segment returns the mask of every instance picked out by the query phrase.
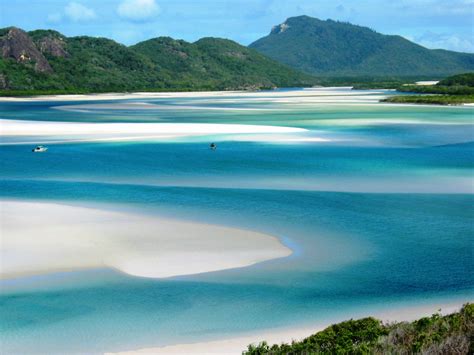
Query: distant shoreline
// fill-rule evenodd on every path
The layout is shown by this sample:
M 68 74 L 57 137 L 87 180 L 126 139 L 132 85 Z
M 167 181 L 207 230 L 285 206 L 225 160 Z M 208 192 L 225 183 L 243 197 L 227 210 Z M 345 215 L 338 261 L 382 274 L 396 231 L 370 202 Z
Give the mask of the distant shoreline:
M 234 90 L 232 91 L 174 91 L 152 92 L 154 91 L 146 92 L 119 92 L 97 93 L 75 94 L 50 94 L 7 96 L 0 96 L 0 102 L 23 101 L 27 102 L 30 101 L 61 101 L 104 100 L 115 100 L 135 98 L 157 98 L 181 96 L 195 97 L 220 94 L 244 93 L 248 93 L 251 91 L 240 91 Z
M 281 90 L 269 91 L 265 90 L 249 91 L 187 91 L 179 92 L 175 91 L 165 92 L 142 92 L 83 94 L 71 94 L 51 95 L 29 96 L 0 96 L 0 103 L 43 102 L 66 102 L 99 101 L 134 100 L 147 99 L 174 98 L 232 97 L 266 96 L 270 94 L 273 98 L 284 97 L 294 97 L 305 98 L 307 104 L 332 105 L 336 105 L 340 104 L 338 97 L 345 98 L 343 103 L 347 106 L 359 106 L 370 105 L 399 107 L 410 106 L 422 107 L 467 108 L 472 108 L 473 104 L 466 103 L 455 105 L 445 105 L 433 103 L 413 103 L 403 102 L 397 103 L 384 101 L 390 97 L 397 97 L 394 95 L 387 95 L 379 90 L 388 91 L 385 89 L 369 89 L 373 94 L 377 93 L 381 95 L 366 96 L 367 101 L 352 102 L 348 101 L 346 97 L 355 97 L 360 96 L 362 92 L 367 92 L 367 89 L 357 89 L 351 90 L 352 87 L 337 87 L 332 87 L 294 88 L 294 90 Z M 311 97 L 318 94 L 318 100 L 312 101 Z M 346 92 L 342 92 L 345 88 Z
M 333 96 L 355 96 L 360 95 L 360 90 L 354 90 L 350 93 L 346 92 L 342 93 L 337 92 L 340 90 L 352 90 L 351 86 L 335 87 L 318 87 L 304 88 L 300 87 L 292 88 L 282 88 L 275 90 L 260 90 L 250 91 L 242 90 L 220 91 L 197 91 L 139 92 L 117 92 L 89 94 L 64 94 L 21 96 L 0 96 L 0 102 L 32 102 L 55 101 L 89 101 L 110 100 L 143 99 L 185 97 L 232 96 L 242 96 L 255 95 L 259 96 L 271 94 L 273 96 L 311 96 L 315 94 Z M 373 90 L 375 93 L 379 90 Z

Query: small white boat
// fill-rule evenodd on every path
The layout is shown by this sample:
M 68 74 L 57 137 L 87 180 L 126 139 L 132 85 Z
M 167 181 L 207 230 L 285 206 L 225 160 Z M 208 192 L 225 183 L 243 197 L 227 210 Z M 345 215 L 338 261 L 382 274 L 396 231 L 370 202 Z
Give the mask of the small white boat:
M 49 149 L 48 148 L 40 145 L 38 146 L 33 149 L 32 148 L 32 152 L 45 152 Z

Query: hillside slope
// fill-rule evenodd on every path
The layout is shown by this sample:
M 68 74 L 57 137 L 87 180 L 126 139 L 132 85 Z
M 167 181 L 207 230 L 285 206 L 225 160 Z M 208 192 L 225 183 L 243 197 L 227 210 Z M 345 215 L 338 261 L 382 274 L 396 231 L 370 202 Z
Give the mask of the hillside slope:
M 296 71 L 274 61 L 253 50 L 228 40 L 208 38 L 193 43 L 165 38 L 157 38 L 128 47 L 109 39 L 83 36 L 69 38 L 55 31 L 47 30 L 38 30 L 27 33 L 17 28 L 0 29 L 0 91 L 4 93 L 23 91 L 32 93 L 53 92 L 96 92 L 154 90 L 208 90 L 253 89 L 287 86 L 307 86 L 315 83 L 315 79 L 309 75 Z
M 161 37 L 139 43 L 130 48 L 136 52 L 150 59 L 155 65 L 157 70 L 169 74 L 174 78 L 170 83 L 175 88 L 184 87 L 195 89 L 201 88 L 236 89 L 309 85 L 313 84 L 315 80 L 309 76 L 274 61 L 253 50 L 247 48 L 229 40 L 216 38 L 204 38 L 192 43 L 167 37 Z
M 274 27 L 269 35 L 254 42 L 249 47 L 254 49 L 282 63 L 314 75 L 338 77 L 347 76 L 445 76 L 474 70 L 474 54 L 460 53 L 443 50 L 430 50 L 407 40 L 400 36 L 380 34 L 368 28 L 330 20 L 324 21 L 306 16 L 288 18 L 284 23 Z

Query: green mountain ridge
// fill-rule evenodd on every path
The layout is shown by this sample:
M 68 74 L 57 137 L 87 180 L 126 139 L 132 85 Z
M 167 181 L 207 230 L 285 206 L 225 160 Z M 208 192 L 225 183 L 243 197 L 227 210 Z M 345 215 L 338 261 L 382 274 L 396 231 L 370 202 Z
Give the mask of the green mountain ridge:
M 381 81 L 406 82 L 429 78 L 438 79 L 451 75 L 474 71 L 474 54 L 453 52 L 444 50 L 430 50 L 409 41 L 400 36 L 384 35 L 365 27 L 330 20 L 324 21 L 306 16 L 290 18 L 280 25 L 274 27 L 269 35 L 246 47 L 230 40 L 217 38 L 203 38 L 193 43 L 161 36 L 128 47 L 110 39 L 84 36 L 67 37 L 54 30 L 38 30 L 27 32 L 14 27 L 0 29 L 0 95 L 59 93 L 78 93 L 124 91 L 176 91 L 229 90 L 311 86 L 324 83 L 328 84 Z
M 267 56 L 291 67 L 313 75 L 331 77 L 370 76 L 388 77 L 393 76 L 428 76 L 439 77 L 461 73 L 474 70 L 474 54 L 466 53 L 461 53 L 439 49 L 431 50 L 410 41 L 398 35 L 383 35 L 369 28 L 331 20 L 324 21 L 307 16 L 299 16 L 287 19 L 284 23 L 274 27 L 269 35 L 254 42 L 248 46 Z
M 128 47 L 109 39 L 83 36 L 75 37 L 67 37 L 53 30 L 38 30 L 27 32 L 13 27 L 0 30 L 0 45 L 2 56 L 0 60 L 0 93 L 20 91 L 56 92 L 96 92 L 149 90 L 153 91 L 174 90 L 211 90 L 254 89 L 291 86 L 312 86 L 317 80 L 309 75 L 299 72 L 274 61 L 255 51 L 229 40 L 213 38 L 204 38 L 194 43 L 163 37 L 153 39 Z

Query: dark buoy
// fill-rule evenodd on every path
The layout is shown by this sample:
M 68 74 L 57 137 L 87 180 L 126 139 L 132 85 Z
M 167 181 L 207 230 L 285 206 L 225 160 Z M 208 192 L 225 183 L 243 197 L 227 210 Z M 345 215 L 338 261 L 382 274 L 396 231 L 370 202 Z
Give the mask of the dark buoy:
M 217 149 L 217 145 L 215 143 L 211 143 L 209 147 L 211 150 L 216 150 Z

